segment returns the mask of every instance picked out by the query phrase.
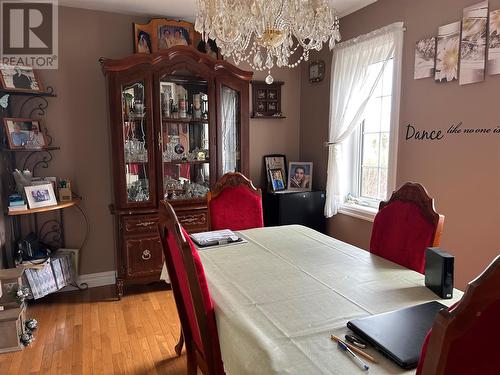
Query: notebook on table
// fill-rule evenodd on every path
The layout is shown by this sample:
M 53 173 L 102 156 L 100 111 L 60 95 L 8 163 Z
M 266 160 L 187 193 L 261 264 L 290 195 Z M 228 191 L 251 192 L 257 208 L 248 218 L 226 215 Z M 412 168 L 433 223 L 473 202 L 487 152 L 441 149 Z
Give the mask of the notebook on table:
M 405 369 L 413 368 L 417 366 L 421 350 L 425 337 L 432 326 L 437 313 L 442 309 L 448 307 L 436 301 L 431 302 L 394 311 L 375 315 L 350 321 L 347 323 L 347 327 L 360 337 L 367 341 L 379 351 Z

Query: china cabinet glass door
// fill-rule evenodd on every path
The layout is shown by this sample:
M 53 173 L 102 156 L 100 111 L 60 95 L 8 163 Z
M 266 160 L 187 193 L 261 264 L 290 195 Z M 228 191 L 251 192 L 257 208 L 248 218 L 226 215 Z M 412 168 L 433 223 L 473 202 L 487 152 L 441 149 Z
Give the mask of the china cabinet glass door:
M 218 100 L 217 124 L 218 128 L 217 137 L 218 161 L 218 178 L 229 172 L 240 172 L 244 174 L 248 174 L 248 161 L 241 156 L 248 154 L 247 142 L 248 138 L 248 107 L 245 114 L 241 111 L 244 106 L 241 104 L 248 102 L 248 92 L 243 85 L 248 85 L 247 82 L 242 83 L 232 79 L 223 77 L 218 79 L 216 93 Z
M 160 91 L 161 113 L 162 165 L 163 189 L 163 198 L 170 200 L 193 199 L 205 197 L 210 187 L 210 165 L 209 118 L 209 95 L 207 81 L 192 75 L 166 75 L 160 78 L 159 87 Z
M 154 158 L 152 147 L 152 123 L 150 118 L 150 99 L 146 90 L 146 85 L 144 80 L 139 80 L 121 85 L 123 150 L 125 191 L 125 201 L 128 206 L 140 205 L 144 205 L 155 201 L 152 191 L 154 183 L 154 177 L 152 173 L 154 169 L 152 165 Z

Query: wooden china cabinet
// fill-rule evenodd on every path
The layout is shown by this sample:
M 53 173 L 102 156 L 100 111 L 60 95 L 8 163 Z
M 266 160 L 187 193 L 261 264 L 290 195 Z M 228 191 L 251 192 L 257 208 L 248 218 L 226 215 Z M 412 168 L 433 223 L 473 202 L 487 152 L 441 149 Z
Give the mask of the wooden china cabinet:
M 117 279 L 117 294 L 122 296 L 124 283 L 147 283 L 159 280 L 164 260 L 157 226 L 159 201 L 166 200 L 173 205 L 180 222 L 188 232 L 208 231 L 208 219 L 206 193 L 225 172 L 236 171 L 248 174 L 249 166 L 248 156 L 249 88 L 252 73 L 241 70 L 225 61 L 216 60 L 187 46 L 177 46 L 162 52 L 151 54 L 135 54 L 120 60 L 101 59 L 107 80 L 110 117 L 114 202 L 109 206 L 115 218 Z

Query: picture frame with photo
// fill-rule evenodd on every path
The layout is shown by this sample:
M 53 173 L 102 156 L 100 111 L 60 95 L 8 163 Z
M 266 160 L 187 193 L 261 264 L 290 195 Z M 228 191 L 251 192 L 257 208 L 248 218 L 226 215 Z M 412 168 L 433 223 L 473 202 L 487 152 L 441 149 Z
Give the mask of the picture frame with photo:
M 194 26 L 191 22 L 163 19 L 152 19 L 149 23 L 145 24 L 134 23 L 134 49 L 135 53 L 152 53 L 162 51 L 178 45 L 191 46 L 197 46 L 200 39 L 199 34 L 195 33 Z
M 287 165 L 286 160 L 286 156 L 283 154 L 271 154 L 263 156 L 264 162 L 265 174 L 267 179 L 268 185 L 268 191 L 275 191 L 273 189 L 271 171 L 277 169 L 281 170 L 281 175 L 282 175 L 285 187 L 286 188 L 287 175 L 286 172 Z
M 282 190 L 286 190 L 286 181 L 283 175 L 283 172 L 281 168 L 271 168 L 273 169 L 269 169 L 269 178 L 271 182 L 271 187 L 273 192 L 282 191 Z
M 50 206 L 57 205 L 57 200 L 54 191 L 52 183 L 45 183 L 47 184 L 33 185 L 24 187 L 29 209 L 33 209 L 38 208 Z
M 290 162 L 288 172 L 288 179 L 287 190 L 294 191 L 312 191 L 313 162 Z
M 25 92 L 43 92 L 44 90 L 36 70 L 29 66 L 0 64 L 0 83 L 2 88 L 6 90 Z
M 42 122 L 40 119 L 19 118 L 3 118 L 5 136 L 9 149 L 16 149 L 35 150 L 47 148 L 48 146 L 48 140 L 44 130 Z

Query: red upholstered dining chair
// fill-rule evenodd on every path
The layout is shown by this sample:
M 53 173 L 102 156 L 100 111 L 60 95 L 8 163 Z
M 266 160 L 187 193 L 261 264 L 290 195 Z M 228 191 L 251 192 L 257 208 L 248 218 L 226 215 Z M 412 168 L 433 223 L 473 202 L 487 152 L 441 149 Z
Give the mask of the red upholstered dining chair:
M 213 190 L 207 194 L 209 217 L 211 230 L 219 230 L 223 229 L 240 230 L 263 227 L 263 214 L 261 190 L 255 188 L 251 181 L 240 173 L 226 173 L 216 184 Z
M 439 247 L 441 235 L 444 223 L 444 216 L 437 213 L 434 208 L 434 201 L 423 186 L 417 183 L 407 182 L 391 195 L 390 200 L 380 202 L 379 210 L 374 220 L 370 244 L 370 252 L 423 274 L 425 270 L 425 251 L 427 247 Z
M 198 254 L 186 231 L 180 225 L 173 209 L 168 203 L 162 201 L 160 205 L 159 218 L 159 229 L 168 272 L 180 320 L 187 353 L 187 375 L 196 375 L 198 366 L 205 375 L 224 375 L 222 362 L 213 305 L 208 288 L 203 267 Z
M 431 329 L 424 342 L 416 375 L 474 375 L 499 374 L 500 345 L 498 340 L 500 333 L 500 255 L 496 258 L 480 276 L 469 283 L 461 300 L 449 309 L 443 309 L 438 313 Z

